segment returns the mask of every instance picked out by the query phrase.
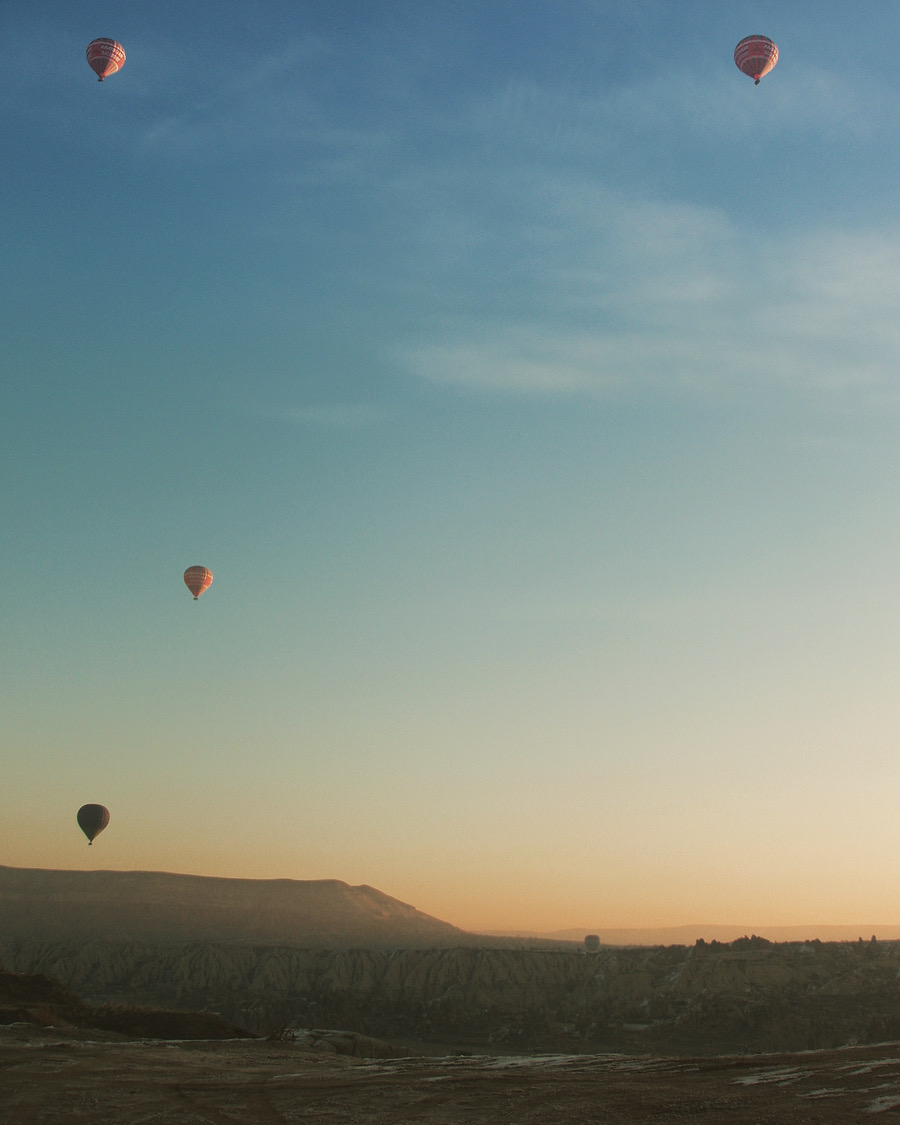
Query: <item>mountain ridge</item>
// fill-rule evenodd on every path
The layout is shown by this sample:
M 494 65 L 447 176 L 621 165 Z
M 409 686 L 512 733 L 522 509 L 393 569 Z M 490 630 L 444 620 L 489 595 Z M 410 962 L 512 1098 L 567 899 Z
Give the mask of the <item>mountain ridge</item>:
M 289 878 L 259 879 L 187 874 L 175 872 L 21 868 L 0 865 L 0 940 L 52 940 L 56 938 L 164 941 L 221 941 L 298 944 L 321 948 L 426 946 L 523 944 L 550 947 L 582 944 L 587 933 L 595 934 L 603 946 L 693 945 L 698 941 L 728 942 L 752 934 L 773 941 L 852 941 L 874 935 L 883 940 L 900 940 L 900 925 L 798 925 L 790 926 L 695 924 L 665 927 L 571 928 L 549 932 L 513 930 L 468 931 L 428 914 L 367 884 L 353 885 L 339 879 L 297 880 Z
M 358 944 L 416 946 L 458 944 L 476 937 L 365 884 L 355 887 L 340 880 L 243 879 L 164 872 L 15 868 L 0 865 L 0 938 L 11 940 L 58 938 L 169 941 L 279 942 L 334 947 Z

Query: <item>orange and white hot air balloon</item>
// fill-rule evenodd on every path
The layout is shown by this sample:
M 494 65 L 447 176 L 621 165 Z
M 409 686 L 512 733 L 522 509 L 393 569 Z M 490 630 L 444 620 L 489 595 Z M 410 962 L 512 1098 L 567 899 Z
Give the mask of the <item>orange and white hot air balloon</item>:
M 212 584 L 213 578 L 212 572 L 204 566 L 198 565 L 188 567 L 184 573 L 184 582 L 196 601 Z
M 751 35 L 741 40 L 737 45 L 734 52 L 734 60 L 739 69 L 745 74 L 754 79 L 754 83 L 758 85 L 761 78 L 772 70 L 777 63 L 779 54 L 776 44 L 770 39 L 761 35 Z
M 87 62 L 98 76 L 98 81 L 102 82 L 105 78 L 121 69 L 125 61 L 125 53 L 120 43 L 110 38 L 99 38 L 92 41 L 86 49 Z

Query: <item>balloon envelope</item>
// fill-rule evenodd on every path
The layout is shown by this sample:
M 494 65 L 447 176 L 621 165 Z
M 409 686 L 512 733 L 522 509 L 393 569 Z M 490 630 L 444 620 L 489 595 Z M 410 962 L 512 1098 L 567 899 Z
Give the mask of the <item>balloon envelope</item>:
M 115 40 L 108 38 L 99 38 L 92 41 L 88 46 L 86 52 L 87 61 L 98 77 L 98 81 L 102 81 L 108 76 L 120 70 L 125 60 L 125 52 L 121 45 Z
M 87 804 L 78 809 L 77 818 L 78 825 L 87 837 L 90 845 L 95 837 L 108 825 L 110 817 L 108 809 L 100 804 Z
M 757 85 L 761 78 L 774 68 L 778 60 L 778 48 L 772 40 L 764 36 L 758 35 L 754 35 L 743 38 L 737 45 L 734 52 L 734 60 L 739 69 L 753 79 Z
M 210 570 L 206 567 L 197 565 L 188 567 L 184 574 L 184 582 L 194 597 L 196 601 L 201 594 L 207 590 L 212 583 L 213 576 Z

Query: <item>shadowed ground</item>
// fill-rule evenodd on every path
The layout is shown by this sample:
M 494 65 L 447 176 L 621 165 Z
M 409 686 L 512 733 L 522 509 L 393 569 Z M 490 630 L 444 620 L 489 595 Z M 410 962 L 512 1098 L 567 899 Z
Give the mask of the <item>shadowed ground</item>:
M 900 1043 L 801 1054 L 693 1059 L 601 1055 L 518 1057 L 465 1056 L 363 1060 L 306 1050 L 295 1044 L 260 1040 L 177 1042 L 115 1040 L 106 1032 L 68 1031 L 17 1025 L 0 1029 L 0 1097 L 5 1125 L 77 1125 L 81 1122 L 182 1125 L 267 1125 L 300 1122 L 322 1125 L 473 1125 L 485 1122 L 524 1125 L 698 1122 L 752 1125 L 850 1122 L 900 1110 Z

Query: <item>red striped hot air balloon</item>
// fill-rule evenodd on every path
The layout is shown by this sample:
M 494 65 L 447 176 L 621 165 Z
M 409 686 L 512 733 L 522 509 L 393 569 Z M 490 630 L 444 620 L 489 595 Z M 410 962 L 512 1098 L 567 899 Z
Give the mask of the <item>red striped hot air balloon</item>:
M 184 573 L 184 582 L 196 601 L 212 584 L 213 578 L 212 572 L 204 566 L 197 565 L 188 567 Z
M 98 76 L 98 81 L 102 82 L 106 77 L 120 70 L 125 61 L 125 52 L 121 45 L 115 40 L 108 38 L 99 38 L 92 41 L 88 46 L 86 52 L 87 62 Z
M 777 63 L 779 54 L 776 44 L 770 39 L 761 35 L 754 35 L 743 38 L 737 45 L 734 52 L 734 59 L 737 66 L 743 73 L 754 79 L 754 83 L 758 85 L 761 78 L 772 70 Z

